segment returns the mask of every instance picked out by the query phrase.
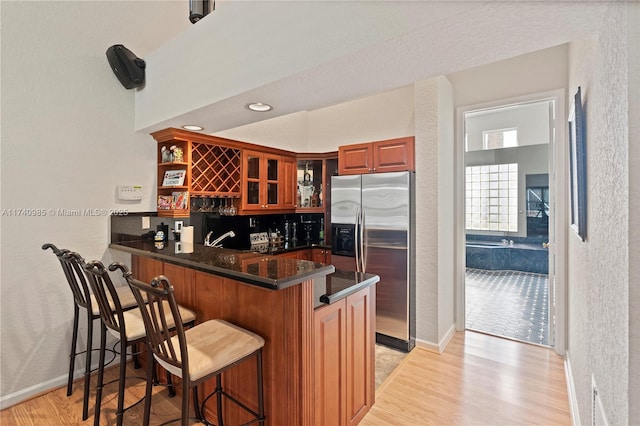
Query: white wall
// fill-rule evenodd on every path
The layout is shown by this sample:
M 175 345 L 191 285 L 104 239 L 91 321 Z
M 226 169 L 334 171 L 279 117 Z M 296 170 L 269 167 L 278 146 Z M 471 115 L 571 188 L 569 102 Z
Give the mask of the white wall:
M 628 4 L 627 28 L 628 46 L 628 76 L 627 80 L 629 101 L 628 107 L 629 153 L 629 287 L 629 401 L 640 401 L 640 288 L 637 284 L 640 280 L 640 215 L 634 213 L 640 211 L 640 120 L 634 119 L 640 116 L 640 3 Z M 640 404 L 632 403 L 629 409 L 629 424 L 640 424 Z
M 325 152 L 336 151 L 342 145 L 414 135 L 413 86 L 408 86 L 394 90 L 317 110 L 295 113 L 215 133 L 218 136 L 292 150 L 298 152 Z
M 86 258 L 111 261 L 107 252 L 109 226 L 107 215 L 66 217 L 55 214 L 55 210 L 84 208 L 99 209 L 125 208 L 131 211 L 155 210 L 155 141 L 148 135 L 134 133 L 134 92 L 125 90 L 113 74 L 105 56 L 106 49 L 113 44 L 123 44 L 142 57 L 189 25 L 187 4 L 181 1 L 159 2 L 136 1 L 76 2 L 3 2 L 1 6 L 2 66 L 2 156 L 1 161 L 2 209 L 43 209 L 47 216 L 1 215 L 2 258 L 0 310 L 1 368 L 0 397 L 3 408 L 31 395 L 65 383 L 72 326 L 72 297 L 59 263 L 52 254 L 41 250 L 42 244 L 48 242 L 77 251 Z M 142 202 L 127 204 L 116 200 L 116 187 L 120 184 L 141 184 L 145 190 Z M 76 364 L 79 370 L 84 362 L 81 355 Z M 87 330 L 83 317 L 82 329 Z
M 413 105 L 414 89 L 411 85 L 405 87 L 364 98 L 317 110 L 310 112 L 308 148 L 310 152 L 317 152 L 337 150 L 337 146 L 363 142 L 388 139 L 404 136 L 414 135 L 414 114 Z
M 307 151 L 309 113 L 305 111 L 299 112 L 261 121 L 235 128 L 215 133 L 215 135 L 226 138 L 254 143 L 261 145 L 279 148 L 296 152 L 303 152 Z
M 629 248 L 639 241 L 630 241 L 630 202 L 637 203 L 637 192 L 630 198 L 630 157 L 629 124 L 638 117 L 630 117 L 628 61 L 630 51 L 637 58 L 638 49 L 637 32 L 638 20 L 629 30 L 636 34 L 635 45 L 630 45 L 625 4 L 611 3 L 601 22 L 594 23 L 599 29 L 598 35 L 588 39 L 571 43 L 569 50 L 569 90 L 571 95 L 581 86 L 586 114 L 587 198 L 587 235 L 585 243 L 570 234 L 568 251 L 569 321 L 569 345 L 568 349 L 580 419 L 583 424 L 591 424 L 592 408 L 591 378 L 595 378 L 609 424 L 630 424 L 629 409 L 630 370 L 629 287 L 637 287 L 637 275 L 630 275 L 630 263 Z M 637 375 L 635 381 L 636 393 L 638 388 Z M 633 77 L 638 78 L 637 68 Z

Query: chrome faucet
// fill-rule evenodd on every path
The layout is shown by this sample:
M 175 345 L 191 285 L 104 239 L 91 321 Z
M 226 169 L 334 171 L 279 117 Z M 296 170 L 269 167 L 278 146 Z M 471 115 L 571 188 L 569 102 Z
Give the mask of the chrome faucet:
M 221 241 L 228 237 L 235 237 L 235 233 L 234 231 L 230 231 L 222 235 L 216 239 L 212 241 L 210 241 L 210 239 L 213 233 L 211 230 L 206 236 L 205 238 L 204 245 L 210 247 L 222 248 Z

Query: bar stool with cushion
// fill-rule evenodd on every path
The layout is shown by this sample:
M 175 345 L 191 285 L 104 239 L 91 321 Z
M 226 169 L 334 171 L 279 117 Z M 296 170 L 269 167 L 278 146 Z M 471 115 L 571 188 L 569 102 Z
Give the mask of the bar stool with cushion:
M 147 332 L 149 349 L 158 363 L 170 372 L 182 379 L 182 402 L 181 425 L 187 426 L 189 416 L 189 391 L 193 389 L 193 400 L 196 418 L 206 424 L 210 424 L 204 416 L 204 407 L 209 398 L 216 394 L 218 425 L 223 426 L 222 397 L 225 396 L 255 418 L 246 424 L 258 422 L 263 426 L 265 421 L 263 392 L 262 359 L 263 338 L 249 331 L 222 320 L 209 320 L 185 331 L 178 320 L 174 335 L 167 326 L 166 318 L 181 316 L 173 289 L 167 277 L 161 276 L 154 278 L 150 285 L 136 279 L 119 263 L 111 263 L 109 270 L 121 269 L 130 286 L 139 305 Z M 258 412 L 254 411 L 223 390 L 221 384 L 221 374 L 226 370 L 255 356 L 257 368 Z M 216 389 L 198 405 L 197 386 L 215 376 Z M 148 369 L 144 419 L 144 426 L 149 424 L 151 398 L 151 373 Z
M 120 360 L 118 384 L 118 402 L 116 414 L 116 422 L 118 426 L 122 426 L 124 412 L 133 406 L 125 408 L 124 404 L 126 373 L 126 348 L 130 346 L 146 342 L 145 326 L 140 308 L 126 311 L 121 308 L 116 288 L 111 280 L 108 272 L 100 261 L 91 261 L 85 264 L 80 261 L 97 301 L 102 321 L 100 351 L 100 360 L 98 368 L 98 377 L 96 389 L 96 400 L 94 416 L 94 425 L 99 425 L 102 394 L 104 383 L 104 364 L 106 337 L 107 329 L 112 334 L 120 339 Z M 178 318 L 178 324 L 181 329 L 185 326 L 192 326 L 195 322 L 196 316 L 194 312 L 182 307 L 175 307 L 178 315 L 166 317 L 166 325 L 170 330 L 175 328 L 174 318 Z M 151 358 L 147 369 L 153 376 L 149 379 L 154 382 L 154 364 Z M 171 375 L 167 374 L 168 380 L 171 392 Z M 109 300 L 115 305 L 115 309 L 111 309 Z M 71 253 L 66 256 L 75 257 L 76 253 Z M 121 265 L 126 270 L 127 266 Z
M 70 250 L 57 248 L 54 244 L 47 243 L 42 246 L 43 250 L 51 249 L 58 259 L 62 267 L 65 277 L 73 295 L 74 305 L 74 319 L 71 344 L 67 388 L 67 396 L 71 396 L 73 389 L 73 380 L 76 355 L 86 353 L 84 376 L 84 387 L 82 420 L 86 420 L 88 416 L 88 404 L 90 389 L 90 381 L 92 353 L 93 321 L 100 318 L 99 308 L 94 296 L 90 291 L 83 272 L 77 273 L 79 269 L 74 267 L 75 258 L 69 258 L 65 256 Z M 129 286 L 120 286 L 115 289 L 121 306 L 124 310 L 137 308 L 137 303 L 131 291 Z M 86 347 L 84 351 L 77 352 L 77 343 L 80 311 L 85 311 L 87 322 Z M 112 301 L 110 305 L 113 309 Z M 137 366 L 137 356 L 135 360 Z

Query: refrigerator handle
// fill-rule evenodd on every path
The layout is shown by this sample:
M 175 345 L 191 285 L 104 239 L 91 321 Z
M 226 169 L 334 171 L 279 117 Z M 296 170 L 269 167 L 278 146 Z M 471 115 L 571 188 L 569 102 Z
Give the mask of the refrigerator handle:
M 360 208 L 358 207 L 355 217 L 354 236 L 354 250 L 356 266 L 356 271 L 360 273 L 360 258 L 361 254 L 360 251 L 360 236 L 359 232 L 360 226 Z
M 361 272 L 364 273 L 366 272 L 367 258 L 367 243 L 365 240 L 366 232 L 366 228 L 365 217 L 366 217 L 364 208 L 362 208 L 361 212 L 360 235 L 360 239 L 361 247 L 360 245 L 361 261 Z

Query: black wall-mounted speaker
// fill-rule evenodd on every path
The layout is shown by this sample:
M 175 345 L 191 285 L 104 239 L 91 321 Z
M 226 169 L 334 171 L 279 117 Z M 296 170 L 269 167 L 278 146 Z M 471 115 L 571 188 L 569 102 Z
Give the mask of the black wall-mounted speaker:
M 207 15 L 212 12 L 215 8 L 215 0 L 189 0 L 189 18 L 190 22 L 194 24 Z
M 143 85 L 145 80 L 145 70 L 146 64 L 144 60 L 139 58 L 133 53 L 121 44 L 111 46 L 107 49 L 106 54 L 109 63 L 114 73 L 123 86 L 127 89 L 137 88 Z

